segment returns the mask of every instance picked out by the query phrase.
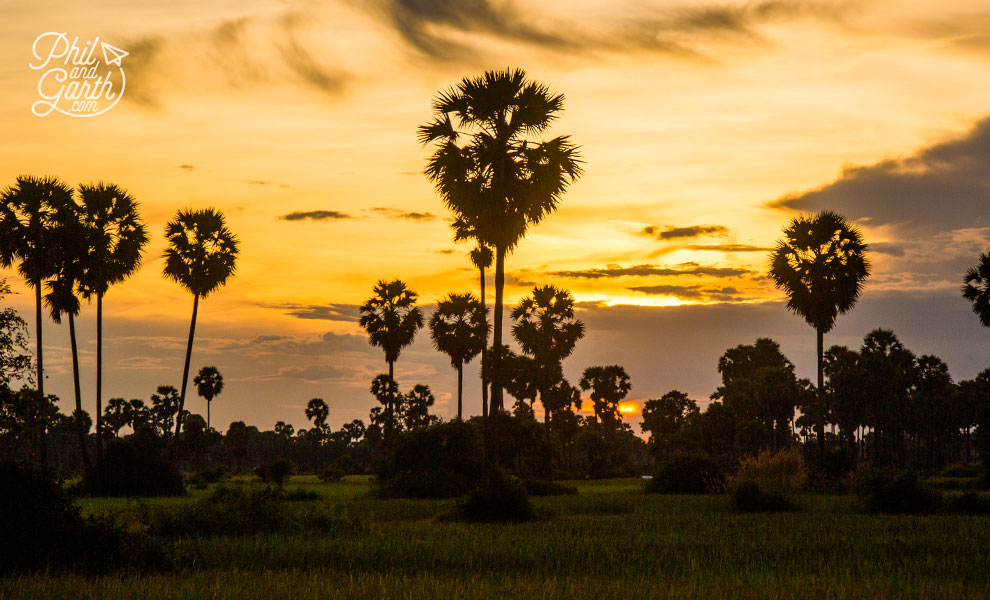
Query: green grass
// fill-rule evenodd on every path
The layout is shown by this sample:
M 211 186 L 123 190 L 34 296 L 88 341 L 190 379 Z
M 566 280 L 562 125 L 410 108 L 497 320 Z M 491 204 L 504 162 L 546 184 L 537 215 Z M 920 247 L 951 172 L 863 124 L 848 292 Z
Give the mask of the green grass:
M 533 523 L 506 525 L 469 525 L 438 519 L 452 508 L 452 500 L 377 500 L 371 495 L 368 480 L 351 478 L 333 485 L 297 476 L 286 487 L 303 487 L 319 492 L 321 500 L 285 503 L 287 511 L 321 511 L 359 524 L 322 534 L 304 531 L 212 538 L 185 538 L 169 541 L 179 566 L 164 574 L 122 573 L 91 579 L 67 575 L 43 575 L 13 578 L 0 582 L 0 598 L 400 598 L 655 598 L 984 598 L 990 596 L 990 518 L 953 515 L 905 516 L 860 515 L 853 510 L 849 496 L 804 495 L 800 513 L 744 515 L 731 512 L 725 497 L 645 495 L 640 480 L 574 482 L 581 494 L 533 499 L 545 518 Z M 157 500 L 82 500 L 83 511 L 92 514 L 112 514 L 124 524 L 142 511 L 179 511 L 211 491 L 202 489 L 185 498 Z M 247 480 L 227 485 L 257 486 Z

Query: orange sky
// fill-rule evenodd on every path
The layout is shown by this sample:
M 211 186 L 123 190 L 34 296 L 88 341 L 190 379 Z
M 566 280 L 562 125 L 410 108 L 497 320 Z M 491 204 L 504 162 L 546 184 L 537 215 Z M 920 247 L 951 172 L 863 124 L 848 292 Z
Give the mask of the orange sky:
M 403 277 L 428 305 L 448 292 L 476 289 L 465 246 L 452 245 L 447 213 L 421 172 L 427 152 L 415 142 L 415 128 L 429 119 L 432 94 L 463 76 L 506 65 L 519 66 L 566 95 L 565 113 L 552 132 L 572 134 L 587 162 L 585 176 L 568 192 L 559 211 L 529 234 L 508 262 L 510 304 L 537 283 L 553 282 L 571 289 L 579 301 L 608 305 L 748 304 L 779 298 L 762 277 L 768 247 L 792 213 L 768 203 L 833 182 L 848 165 L 870 165 L 965 135 L 987 111 L 990 8 L 983 0 L 708 2 L 442 3 L 394 0 L 309 2 L 275 1 L 88 3 L 85 12 L 56 2 L 7 0 L 0 25 L 1 184 L 20 174 L 53 174 L 73 183 L 107 179 L 125 187 L 139 200 L 152 237 L 142 270 L 107 296 L 107 312 L 134 347 L 119 342 L 120 363 L 109 393 L 147 396 L 158 383 L 174 383 L 190 300 L 177 286 L 161 278 L 162 225 L 179 207 L 217 206 L 243 242 L 238 276 L 200 308 L 204 330 L 193 363 L 260 361 L 239 376 L 231 365 L 231 396 L 255 390 L 263 399 L 244 400 L 262 427 L 321 393 L 346 415 L 365 416 L 371 401 L 363 389 L 378 368 L 375 351 L 340 344 L 301 350 L 307 344 L 352 339 L 359 329 L 350 317 L 335 318 L 329 306 L 360 304 L 377 278 Z M 122 60 L 128 84 L 121 104 L 94 119 L 31 115 L 39 73 L 28 68 L 32 41 L 45 30 L 97 36 L 131 53 Z M 955 290 L 956 275 L 919 268 L 909 278 L 896 254 L 875 254 L 876 275 L 867 291 Z M 449 415 L 450 374 L 423 344 L 422 359 L 400 360 L 400 374 L 430 381 Z M 655 397 L 678 385 L 702 399 L 712 390 L 650 364 L 629 369 L 670 384 L 634 387 L 636 398 Z M 52 327 L 52 386 L 68 392 L 62 333 Z M 898 242 L 898 222 L 859 219 L 872 243 Z M 244 354 L 230 349 L 261 336 L 296 340 L 291 361 L 285 348 L 264 350 L 265 339 Z M 943 232 L 952 244 L 982 244 L 986 234 L 957 228 Z M 337 211 L 347 218 L 287 221 L 283 215 L 309 211 Z M 22 294 L 11 301 L 29 316 L 30 299 Z M 301 424 L 300 409 L 279 418 Z M 687 228 L 704 226 L 708 232 L 689 237 Z M 571 377 L 588 365 L 567 365 Z M 312 378 L 293 375 L 312 367 Z

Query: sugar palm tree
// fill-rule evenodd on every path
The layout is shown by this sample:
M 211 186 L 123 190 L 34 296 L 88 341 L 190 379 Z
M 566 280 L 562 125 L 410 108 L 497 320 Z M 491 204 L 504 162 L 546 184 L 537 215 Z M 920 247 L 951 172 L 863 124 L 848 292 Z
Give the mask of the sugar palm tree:
M 210 429 L 210 411 L 212 399 L 213 399 L 222 392 L 224 384 L 222 375 L 215 366 L 203 366 L 194 379 L 194 383 L 197 387 L 198 395 L 207 400 L 207 429 Z
M 43 297 L 54 323 L 61 323 L 63 315 L 68 317 L 73 374 L 75 406 L 75 414 L 78 418 L 83 414 L 81 392 L 75 318 L 79 313 L 82 306 L 75 290 L 82 280 L 87 252 L 85 234 L 77 205 L 72 201 L 70 209 L 62 212 L 57 227 L 57 242 L 54 247 L 53 277 L 46 282 L 48 293 Z M 76 428 L 82 459 L 87 473 L 92 469 L 86 441 L 88 427 L 84 428 L 77 422 Z
M 541 137 L 562 111 L 564 95 L 551 92 L 546 85 L 528 79 L 523 70 L 490 71 L 478 77 L 462 79 L 457 85 L 438 94 L 433 103 L 434 119 L 418 129 L 418 141 L 435 149 L 424 172 L 456 218 L 469 225 L 477 241 L 495 250 L 495 302 L 493 348 L 502 346 L 503 297 L 506 254 L 514 249 L 529 227 L 537 224 L 556 209 L 566 188 L 581 175 L 579 150 L 566 135 L 543 141 Z M 498 381 L 500 370 L 496 367 L 493 372 L 491 411 L 502 410 L 502 388 Z M 500 362 L 499 353 L 494 353 L 494 362 Z
M 962 289 L 962 296 L 971 302 L 973 311 L 977 314 L 982 325 L 990 328 L 990 254 L 982 253 L 979 258 L 977 266 L 971 267 L 965 274 Z
M 620 417 L 619 404 L 626 396 L 631 389 L 630 379 L 624 368 L 618 365 L 594 366 L 586 368 L 579 383 L 580 388 L 586 391 L 590 390 L 595 414 L 603 426 L 606 435 L 611 435 L 615 430 L 617 422 Z
M 436 349 L 448 355 L 452 365 L 457 371 L 458 380 L 457 397 L 457 420 L 463 419 L 462 406 L 463 368 L 464 362 L 469 362 L 483 350 L 487 336 L 487 329 L 484 304 L 472 294 L 450 294 L 448 297 L 438 302 L 437 307 L 430 319 L 429 324 L 433 341 Z
M 185 357 L 179 400 L 179 408 L 175 432 L 177 438 L 181 431 L 182 421 L 199 301 L 226 284 L 235 271 L 239 247 L 237 236 L 227 227 L 224 215 L 216 209 L 208 208 L 200 210 L 185 209 L 179 210 L 175 217 L 165 225 L 165 235 L 169 245 L 162 256 L 165 260 L 163 273 L 166 278 L 176 282 L 193 294 L 194 301 Z
M 480 300 L 483 314 L 484 336 L 481 352 L 481 361 L 484 365 L 487 353 L 488 337 L 490 327 L 488 323 L 488 314 L 486 292 L 486 269 L 490 268 L 493 260 L 492 249 L 480 243 L 468 254 L 473 265 L 479 270 L 480 292 Z M 488 417 L 488 381 L 482 376 L 482 417 Z
M 412 343 L 416 333 L 423 325 L 423 313 L 415 304 L 418 294 L 407 288 L 406 284 L 400 280 L 386 281 L 381 279 L 373 289 L 374 295 L 359 308 L 360 315 L 359 324 L 368 333 L 371 344 L 382 349 L 389 369 L 388 374 L 389 380 L 394 387 L 394 364 L 400 354 L 402 349 Z M 395 399 L 390 397 L 385 407 L 386 424 L 392 424 L 392 412 Z M 390 438 L 389 427 L 385 431 L 387 443 Z
M 863 283 L 870 273 L 870 264 L 866 255 L 867 246 L 859 229 L 849 223 L 843 216 L 831 211 L 824 211 L 819 214 L 795 217 L 783 231 L 783 236 L 772 253 L 768 275 L 777 288 L 788 294 L 787 309 L 803 317 L 817 332 L 817 352 L 818 398 L 820 407 L 824 405 L 823 336 L 834 327 L 838 315 L 843 314 L 852 308 L 862 292 Z M 820 465 L 824 466 L 824 411 L 819 409 L 816 430 L 818 439 Z
M 66 222 L 65 214 L 74 208 L 73 189 L 55 177 L 18 176 L 14 185 L 0 192 L 0 266 L 10 268 L 15 262 L 19 263 L 18 270 L 35 293 L 36 341 L 36 364 L 38 393 L 40 398 L 45 398 L 44 383 L 42 296 L 43 282 L 54 274 L 57 243 L 61 224 Z
M 584 336 L 584 324 L 575 317 L 573 296 L 566 290 L 550 285 L 535 287 L 531 295 L 522 299 L 512 311 L 512 317 L 515 322 L 512 332 L 523 351 L 534 359 L 538 373 L 537 386 L 545 414 L 545 422 L 549 425 L 551 411 L 557 408 L 551 398 L 551 390 L 559 383 L 563 376 L 561 363 L 563 359 L 571 355 L 578 340 Z
M 102 474 L 102 343 L 103 299 L 110 286 L 122 281 L 135 272 L 140 264 L 142 252 L 149 239 L 145 225 L 141 221 L 136 200 L 125 190 L 114 184 L 101 182 L 94 185 L 79 185 L 79 204 L 87 251 L 80 286 L 84 298 L 90 301 L 94 295 L 97 301 L 97 362 L 96 385 L 96 416 L 97 470 Z

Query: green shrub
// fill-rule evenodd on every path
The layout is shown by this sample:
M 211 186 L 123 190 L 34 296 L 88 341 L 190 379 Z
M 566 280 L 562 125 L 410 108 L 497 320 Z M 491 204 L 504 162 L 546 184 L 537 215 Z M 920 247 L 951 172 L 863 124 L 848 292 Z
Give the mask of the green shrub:
M 661 463 L 654 477 L 647 482 L 646 489 L 647 493 L 694 494 L 703 494 L 723 491 L 725 475 L 717 465 L 708 457 L 701 455 L 677 455 Z
M 947 497 L 946 510 L 951 513 L 967 514 L 972 515 L 983 515 L 990 514 L 990 500 L 978 493 L 973 491 L 968 491 L 961 494 L 951 495 Z
M 186 494 L 180 471 L 173 464 L 164 458 L 164 442 L 151 433 L 143 432 L 123 438 L 114 439 L 107 444 L 104 454 L 102 479 L 94 473 L 88 474 L 84 482 L 83 489 L 88 493 L 95 496 L 118 496 L 139 497 L 180 496 Z
M 572 495 L 579 493 L 576 487 L 566 485 L 556 482 L 539 479 L 522 479 L 527 495 L 542 497 L 549 496 Z
M 932 513 L 941 506 L 943 501 L 941 495 L 924 484 L 914 472 L 896 469 L 878 469 L 866 466 L 857 471 L 854 475 L 852 484 L 853 490 L 857 497 L 859 506 L 865 511 L 884 513 Z
M 804 488 L 808 480 L 807 472 L 800 454 L 795 448 L 776 452 L 766 450 L 755 456 L 741 461 L 737 472 L 730 483 L 731 503 L 734 509 L 745 512 L 764 512 L 784 510 L 796 510 L 798 506 L 795 500 L 796 494 Z
M 482 464 L 480 446 L 471 425 L 460 421 L 452 421 L 402 433 L 396 437 L 393 448 L 379 466 L 377 493 L 383 497 L 405 497 L 426 498 L 456 497 L 465 494 L 478 484 Z
M 732 487 L 731 498 L 731 504 L 734 509 L 741 512 L 772 512 L 793 510 L 797 509 L 797 505 L 778 492 L 763 490 L 757 482 L 752 480 L 741 480 L 735 482 Z
M 294 470 L 293 464 L 289 461 L 284 459 L 275 461 L 267 465 L 256 467 L 255 474 L 265 483 L 271 483 L 281 487 Z
M 522 522 L 534 520 L 536 515 L 531 505 L 524 485 L 519 479 L 496 467 L 492 467 L 481 479 L 477 487 L 471 491 L 458 503 L 456 513 L 461 520 L 472 522 Z
M 960 463 L 947 466 L 941 473 L 941 476 L 947 478 L 979 478 L 983 473 L 982 465 L 976 464 L 964 464 Z
M 321 472 L 319 476 L 320 480 L 329 483 L 340 482 L 345 475 L 345 471 L 336 467 L 328 467 Z

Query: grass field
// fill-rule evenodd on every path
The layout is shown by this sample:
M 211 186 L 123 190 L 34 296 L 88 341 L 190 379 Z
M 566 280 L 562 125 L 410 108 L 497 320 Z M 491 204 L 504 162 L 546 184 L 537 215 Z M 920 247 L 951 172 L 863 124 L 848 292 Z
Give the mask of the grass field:
M 308 514 L 318 511 L 332 517 L 322 533 L 302 529 L 245 536 L 179 537 L 169 541 L 178 566 L 158 574 L 124 572 L 94 579 L 62 574 L 10 578 L 0 582 L 0 598 L 141 598 L 293 598 L 577 598 L 990 598 L 990 518 L 955 515 L 877 516 L 857 514 L 846 496 L 804 495 L 801 512 L 772 514 L 734 514 L 723 497 L 643 495 L 639 480 L 576 482 L 580 495 L 533 499 L 546 518 L 538 522 L 509 525 L 468 525 L 443 519 L 453 502 L 426 500 L 378 500 L 371 496 L 367 480 L 355 477 L 332 485 L 297 476 L 286 489 L 307 488 L 320 493 L 320 500 L 286 502 L 283 509 Z M 204 489 L 185 498 L 160 500 L 82 499 L 83 513 L 112 514 L 121 524 L 138 527 L 142 515 L 184 510 L 210 492 Z M 258 486 L 247 480 L 227 485 Z

